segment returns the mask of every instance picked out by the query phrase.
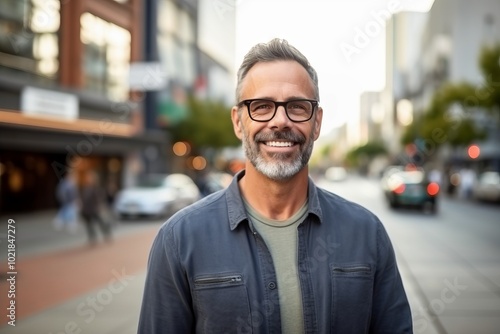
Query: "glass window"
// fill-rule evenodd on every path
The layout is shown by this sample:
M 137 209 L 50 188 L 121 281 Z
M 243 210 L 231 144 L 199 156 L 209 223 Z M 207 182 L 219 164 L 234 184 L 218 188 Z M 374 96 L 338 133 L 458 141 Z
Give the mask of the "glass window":
M 169 76 L 170 77 L 174 78 L 178 77 L 178 69 L 175 65 L 175 63 L 173 60 L 175 57 L 175 42 L 172 35 L 164 35 L 159 38 L 158 43 L 160 58 L 165 69 Z
M 161 0 L 159 4 L 158 29 L 158 43 L 160 51 L 160 59 L 171 79 L 185 86 L 192 86 L 194 83 L 196 66 L 195 51 L 195 20 L 186 10 L 179 7 L 171 0 Z
M 177 21 L 178 19 L 178 9 L 176 5 L 170 0 L 164 0 L 159 2 L 158 7 L 159 7 L 158 24 L 159 31 L 162 33 L 175 33 L 176 29 L 178 25 Z
M 125 29 L 104 20 L 90 13 L 84 13 L 81 17 L 81 40 L 83 44 L 84 51 L 82 64 L 83 68 L 84 84 L 84 88 L 104 95 L 113 100 L 127 100 L 129 90 L 128 83 L 128 74 L 130 58 L 130 47 L 131 39 L 130 32 Z
M 186 85 L 193 85 L 196 76 L 195 69 L 195 57 L 194 50 L 191 44 L 183 44 L 181 51 L 181 59 L 183 59 L 184 71 L 183 76 L 183 80 Z
M 187 43 L 194 43 L 195 38 L 194 27 L 194 22 L 186 11 L 181 11 L 180 13 L 179 24 L 179 33 L 182 40 Z
M 58 59 L 59 55 L 58 34 L 60 23 L 60 1 L 56 0 L 0 0 L 0 72 L 4 73 L 21 72 L 53 79 L 58 75 L 59 64 Z

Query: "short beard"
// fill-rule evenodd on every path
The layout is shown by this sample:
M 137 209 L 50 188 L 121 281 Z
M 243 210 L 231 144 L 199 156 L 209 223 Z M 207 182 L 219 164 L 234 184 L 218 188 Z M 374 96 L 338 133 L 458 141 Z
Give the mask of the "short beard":
M 310 138 L 306 138 L 300 135 L 292 133 L 291 131 L 281 132 L 276 131 L 266 134 L 258 133 L 252 143 L 244 130 L 243 132 L 243 146 L 246 157 L 258 171 L 270 179 L 276 181 L 285 181 L 293 177 L 307 165 L 312 153 L 314 141 Z M 294 158 L 292 153 L 274 153 L 269 155 L 273 160 L 268 162 L 260 153 L 259 142 L 270 141 L 275 140 L 288 140 L 296 143 L 300 145 L 301 149 L 298 155 Z

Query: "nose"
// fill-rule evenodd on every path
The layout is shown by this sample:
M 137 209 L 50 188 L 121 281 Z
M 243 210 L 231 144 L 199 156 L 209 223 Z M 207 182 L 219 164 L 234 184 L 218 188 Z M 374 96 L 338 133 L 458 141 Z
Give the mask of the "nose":
M 274 116 L 270 121 L 269 124 L 270 127 L 281 128 L 291 127 L 290 126 L 291 121 L 288 117 L 285 110 L 284 106 L 278 106 L 278 107 Z

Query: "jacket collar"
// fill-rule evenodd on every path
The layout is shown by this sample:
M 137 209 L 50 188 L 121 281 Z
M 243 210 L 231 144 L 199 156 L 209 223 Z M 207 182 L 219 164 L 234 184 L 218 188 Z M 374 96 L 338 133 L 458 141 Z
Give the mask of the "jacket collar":
M 230 228 L 231 230 L 235 230 L 241 222 L 248 221 L 248 219 L 239 188 L 238 181 L 245 175 L 245 171 L 243 170 L 235 175 L 231 183 L 226 190 L 226 199 L 227 203 Z M 319 222 L 323 221 L 321 208 L 318 193 L 318 189 L 311 178 L 309 176 L 308 187 L 308 214 L 314 214 Z

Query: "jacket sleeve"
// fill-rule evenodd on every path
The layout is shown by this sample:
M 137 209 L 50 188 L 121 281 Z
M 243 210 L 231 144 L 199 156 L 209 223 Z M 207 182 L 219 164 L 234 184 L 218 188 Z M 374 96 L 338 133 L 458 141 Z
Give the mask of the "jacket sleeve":
M 138 328 L 138 334 L 183 333 L 194 333 L 194 319 L 191 305 L 192 303 L 189 285 L 184 272 L 180 264 L 175 238 L 171 226 L 165 225 L 159 232 L 154 241 L 150 252 L 146 279 L 143 296 Z
M 389 333 L 400 334 L 413 333 L 413 329 L 411 312 L 406 295 L 398 269 L 394 252 L 388 235 L 382 224 L 379 221 L 377 235 L 377 244 L 378 262 L 375 277 L 372 314 L 370 333 L 375 334 Z

